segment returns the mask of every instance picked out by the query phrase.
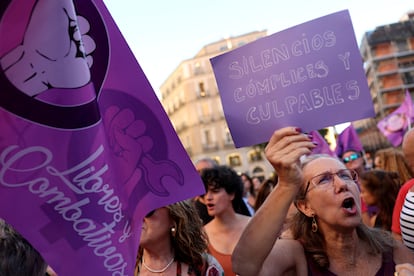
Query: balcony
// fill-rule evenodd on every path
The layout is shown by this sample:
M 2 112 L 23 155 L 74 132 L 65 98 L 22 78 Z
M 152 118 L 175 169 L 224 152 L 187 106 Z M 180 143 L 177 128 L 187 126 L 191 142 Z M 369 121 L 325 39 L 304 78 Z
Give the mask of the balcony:
M 405 57 L 414 56 L 414 51 L 410 50 L 411 51 L 396 52 L 392 52 L 392 53 L 379 56 L 374 56 L 372 60 L 375 62 L 383 61 L 389 59 L 397 58 L 401 58 Z

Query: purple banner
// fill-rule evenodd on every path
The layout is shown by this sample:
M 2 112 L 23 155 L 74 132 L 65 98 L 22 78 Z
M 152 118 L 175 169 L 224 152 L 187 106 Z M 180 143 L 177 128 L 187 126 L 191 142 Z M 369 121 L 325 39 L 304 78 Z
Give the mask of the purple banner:
M 374 116 L 374 110 L 363 68 L 362 60 L 355 37 L 349 12 L 345 10 L 310 21 L 258 40 L 211 59 L 227 122 L 234 141 L 237 147 L 248 146 L 268 141 L 274 130 L 286 126 L 292 125 L 300 127 L 307 132 L 340 123 Z
M 408 89 L 405 94 L 405 99 L 397 109 L 377 123 L 377 127 L 381 132 L 390 142 L 394 147 L 398 147 L 402 143 L 403 137 L 406 131 L 411 125 L 414 120 L 414 108 L 411 96 Z
M 150 210 L 204 193 L 204 187 L 198 174 L 178 138 L 169 120 L 149 83 L 105 6 L 102 0 L 57 1 L 53 0 L 10 0 L 0 5 L 0 130 L 0 215 L 30 241 L 59 275 L 133 275 L 143 216 Z

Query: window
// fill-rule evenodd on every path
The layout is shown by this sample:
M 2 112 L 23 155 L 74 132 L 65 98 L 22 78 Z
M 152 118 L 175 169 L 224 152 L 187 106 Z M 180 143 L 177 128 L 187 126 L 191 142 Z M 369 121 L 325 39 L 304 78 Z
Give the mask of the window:
M 405 40 L 397 40 L 395 43 L 396 46 L 398 50 L 398 52 L 404 52 L 409 50 L 407 41 Z
M 200 97 L 204 97 L 206 96 L 206 92 L 204 82 L 199 82 L 198 85 L 198 89 L 199 95 Z
M 403 80 L 404 84 L 414 84 L 414 71 L 410 72 L 407 72 L 402 75 Z
M 210 145 L 212 143 L 212 139 L 210 130 L 209 129 L 205 129 L 204 131 L 203 129 L 203 138 L 204 138 L 203 140 L 206 145 Z
M 201 130 L 201 141 L 203 149 L 203 150 L 208 151 L 214 151 L 218 149 L 218 145 L 216 141 L 215 134 L 215 132 L 213 128 L 205 128 Z
M 228 49 L 227 45 L 224 45 L 220 47 L 220 51 L 224 51 L 228 50 Z
M 201 66 L 200 62 L 196 62 L 194 65 L 194 75 L 199 75 L 203 73 L 203 70 Z
M 231 134 L 227 126 L 225 129 L 225 133 L 224 131 L 225 134 L 224 141 L 226 145 L 232 144 L 233 142 Z
M 242 163 L 241 160 L 240 156 L 237 154 L 233 154 L 228 156 L 228 162 L 231 167 L 234 167 L 241 166 Z
M 263 159 L 262 155 L 260 151 L 261 150 L 255 150 L 257 149 L 250 151 L 249 154 L 249 158 L 250 162 L 255 162 L 264 160 Z
M 414 67 L 414 60 L 406 59 L 401 59 L 398 64 L 399 68 L 409 68 Z
M 208 102 L 204 102 L 200 103 L 197 103 L 198 109 L 197 107 L 197 111 L 199 118 L 200 123 L 205 123 L 209 122 L 212 116 L 210 105 Z

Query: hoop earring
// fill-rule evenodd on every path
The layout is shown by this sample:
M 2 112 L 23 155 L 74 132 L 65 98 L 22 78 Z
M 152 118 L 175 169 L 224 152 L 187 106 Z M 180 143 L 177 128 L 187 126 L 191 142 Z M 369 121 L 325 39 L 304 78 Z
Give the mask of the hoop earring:
M 318 231 L 318 227 L 315 217 L 315 215 L 313 215 L 312 218 L 311 229 L 313 233 L 316 233 Z
M 170 230 L 172 237 L 175 237 L 176 235 L 176 228 L 174 227 L 173 226 Z

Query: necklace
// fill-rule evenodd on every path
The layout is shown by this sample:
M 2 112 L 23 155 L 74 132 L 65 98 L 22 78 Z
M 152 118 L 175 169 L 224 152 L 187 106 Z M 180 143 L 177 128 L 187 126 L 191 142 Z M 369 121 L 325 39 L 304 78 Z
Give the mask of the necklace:
M 163 268 L 158 270 L 150 268 L 145 262 L 144 257 L 143 255 L 142 258 L 142 265 L 149 271 L 153 273 L 162 273 L 164 272 L 173 264 L 174 260 L 174 255 L 167 265 Z

